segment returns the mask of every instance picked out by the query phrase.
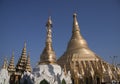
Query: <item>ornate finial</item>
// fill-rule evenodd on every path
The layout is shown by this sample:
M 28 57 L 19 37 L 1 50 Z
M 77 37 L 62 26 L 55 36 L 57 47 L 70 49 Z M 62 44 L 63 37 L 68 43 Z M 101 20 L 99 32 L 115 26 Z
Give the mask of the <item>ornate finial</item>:
M 26 56 L 26 42 L 25 40 L 24 45 L 22 52 L 22 56 Z
M 46 27 L 47 31 L 47 36 L 46 41 L 47 43 L 51 43 L 52 41 L 52 33 L 51 35 L 52 31 L 52 28 L 51 30 L 52 26 L 51 16 L 50 15 L 46 24 L 47 29 Z
M 26 40 L 24 43 L 24 48 L 26 48 Z
M 51 17 L 50 15 L 46 24 L 46 27 L 52 27 L 52 22 Z
M 7 60 L 8 59 L 4 58 L 4 62 L 2 67 L 3 69 L 7 69 Z
M 75 12 L 73 15 L 73 33 L 75 31 L 79 31 L 80 30 L 79 27 L 77 19 L 77 14 Z
M 13 64 L 14 66 L 14 51 L 12 51 L 12 54 L 11 61 Z
M 14 57 L 14 51 L 12 51 L 12 57 Z
M 52 22 L 51 17 L 49 17 L 47 22 L 46 25 L 47 34 L 46 39 L 46 44 L 42 54 L 41 53 L 40 59 L 40 63 L 56 63 L 56 58 L 55 53 L 52 47 Z
M 73 17 L 76 17 L 78 15 L 75 13 L 74 12 Z

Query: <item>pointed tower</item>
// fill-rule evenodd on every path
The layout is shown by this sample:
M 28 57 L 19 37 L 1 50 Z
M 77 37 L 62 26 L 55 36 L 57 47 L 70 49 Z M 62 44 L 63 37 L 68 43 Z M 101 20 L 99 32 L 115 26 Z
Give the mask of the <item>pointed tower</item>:
M 67 84 L 71 84 L 70 73 L 69 76 L 67 72 L 65 72 L 65 75 L 61 67 L 56 62 L 56 56 L 52 46 L 52 24 L 51 17 L 49 17 L 47 22 L 46 25 L 47 34 L 46 39 L 45 47 L 40 57 L 40 61 L 38 65 L 36 65 L 36 66 L 33 70 L 33 72 L 32 72 L 36 80 L 35 83 L 37 84 L 41 84 L 47 81 L 48 83 L 46 84 L 61 84 L 62 80 L 64 79 L 66 83 Z
M 79 24 L 78 23 L 77 19 L 77 15 L 75 12 L 73 15 L 73 24 L 72 35 L 70 40 L 68 44 L 66 52 L 68 53 L 73 52 L 71 53 L 79 54 L 79 57 L 84 57 L 85 59 L 86 56 L 91 58 L 91 57 L 95 59 L 96 58 L 95 53 L 90 50 L 86 41 L 82 36 L 80 32 Z
M 24 49 L 23 47 L 22 53 L 20 59 L 19 59 L 17 64 L 16 67 L 16 72 L 20 74 L 22 74 L 23 73 L 25 69 L 26 61 L 27 60 L 26 57 L 27 59 L 26 52 L 26 41 L 24 44 Z
M 49 17 L 47 22 L 46 25 L 47 34 L 46 38 L 46 42 L 45 47 L 40 57 L 40 64 L 43 63 L 47 64 L 52 63 L 56 63 L 56 56 L 54 51 L 52 47 L 52 24 L 51 17 Z
M 14 73 L 15 72 L 14 59 L 14 52 L 12 52 L 12 56 L 8 67 L 8 71 L 10 75 Z
M 3 64 L 2 69 L 7 69 L 7 59 L 5 57 Z
M 87 43 L 84 39 L 80 33 L 80 29 L 78 24 L 76 12 L 75 14 L 74 12 L 73 17 L 73 23 L 72 36 L 69 42 L 67 49 L 67 51 L 72 51 L 77 49 L 84 48 L 88 49 Z
M 70 69 L 72 76 L 73 81 L 74 79 L 74 84 L 83 84 L 81 81 L 81 83 L 79 82 L 80 78 L 79 79 L 80 74 L 84 74 L 82 73 L 88 74 L 88 67 L 85 66 L 90 65 L 87 63 L 94 63 L 95 60 L 99 61 L 97 60 L 101 59 L 91 50 L 90 50 L 86 41 L 82 36 L 80 32 L 80 28 L 77 20 L 77 15 L 75 12 L 73 15 L 73 22 L 72 35 L 67 47 L 67 48 L 64 54 L 62 54 L 64 55 L 60 57 L 57 62 L 59 62 L 57 63 L 61 65 L 61 67 L 65 66 L 63 65 L 66 64 L 66 68 L 68 72 Z M 84 71 L 85 72 L 82 72 L 80 71 L 82 66 Z M 82 77 L 85 78 L 85 75 Z M 77 74 L 76 72 L 77 70 Z
M 67 71 L 69 71 L 70 69 L 72 79 L 74 84 L 99 84 L 108 82 L 112 82 L 110 80 L 106 80 L 107 79 L 110 77 L 114 77 L 111 75 L 106 75 L 108 71 L 108 68 L 110 73 L 110 68 L 107 67 L 106 69 L 102 67 L 106 67 L 102 64 L 105 63 L 103 64 L 110 66 L 110 64 L 106 63 L 98 56 L 89 48 L 87 43 L 83 37 L 82 36 L 80 32 L 79 23 L 78 25 L 77 16 L 75 12 L 73 15 L 73 24 L 72 35 L 67 47 L 67 48 L 64 54 L 57 60 L 58 64 L 60 64 L 62 68 L 65 64 L 66 66 Z M 117 78 L 114 80 L 118 80 Z M 105 80 L 107 81 L 102 81 Z
M 70 62 L 87 60 L 94 60 L 98 58 L 95 54 L 95 53 L 90 50 L 87 43 L 83 37 L 82 36 L 80 32 L 79 24 L 78 23 L 77 19 L 77 15 L 75 12 L 73 15 L 73 22 L 72 35 L 67 47 L 66 52 L 62 55 L 64 56 L 61 56 L 58 60 L 58 64 L 61 64 L 59 65 L 64 66 L 65 63 L 66 65 L 65 61 L 66 63 L 67 61 L 67 65 L 65 66 L 69 67 L 70 67 Z M 67 69 L 68 70 L 71 68 Z
M 27 60 L 25 68 L 25 71 L 27 71 L 31 72 L 32 70 L 30 63 L 30 53 L 28 53 Z

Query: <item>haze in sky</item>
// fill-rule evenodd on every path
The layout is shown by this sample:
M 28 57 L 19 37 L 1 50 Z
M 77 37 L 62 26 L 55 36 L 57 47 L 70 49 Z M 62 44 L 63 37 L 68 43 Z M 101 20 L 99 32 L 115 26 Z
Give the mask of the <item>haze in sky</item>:
M 3 57 L 7 57 L 8 61 L 10 60 L 12 53 L 12 51 L 14 51 L 15 59 L 15 64 L 16 64 L 21 55 L 22 50 L 25 40 L 27 44 L 27 52 L 30 52 L 31 64 L 34 67 L 40 59 L 40 55 L 42 52 L 45 46 L 46 33 L 46 29 L 45 25 L 49 16 L 51 16 L 53 23 L 52 33 L 53 45 L 54 50 L 56 53 L 57 59 L 64 53 L 67 47 L 68 42 L 70 39 L 72 33 L 73 13 L 76 12 L 77 14 L 77 18 L 79 23 L 80 29 L 82 35 L 86 40 L 91 50 L 92 50 L 98 55 L 106 61 L 110 63 L 113 61 L 110 57 L 111 56 L 119 56 L 115 59 L 116 63 L 120 63 L 120 10 L 120 0 L 67 0 L 0 0 L 0 67 L 3 62 Z

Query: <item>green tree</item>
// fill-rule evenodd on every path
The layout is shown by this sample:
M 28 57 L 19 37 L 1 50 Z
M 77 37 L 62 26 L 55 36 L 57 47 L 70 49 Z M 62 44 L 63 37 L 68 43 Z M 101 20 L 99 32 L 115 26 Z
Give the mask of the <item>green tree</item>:
M 62 83 L 62 84 L 66 84 L 65 80 L 63 78 Z

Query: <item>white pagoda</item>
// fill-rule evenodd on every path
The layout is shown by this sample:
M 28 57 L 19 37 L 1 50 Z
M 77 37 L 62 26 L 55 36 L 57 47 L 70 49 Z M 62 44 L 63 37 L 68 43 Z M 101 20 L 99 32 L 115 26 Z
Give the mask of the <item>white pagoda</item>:
M 7 66 L 7 62 L 6 59 L 4 59 L 4 63 L 1 70 L 0 71 L 0 84 L 9 84 L 9 78 L 10 78 L 8 74 Z

